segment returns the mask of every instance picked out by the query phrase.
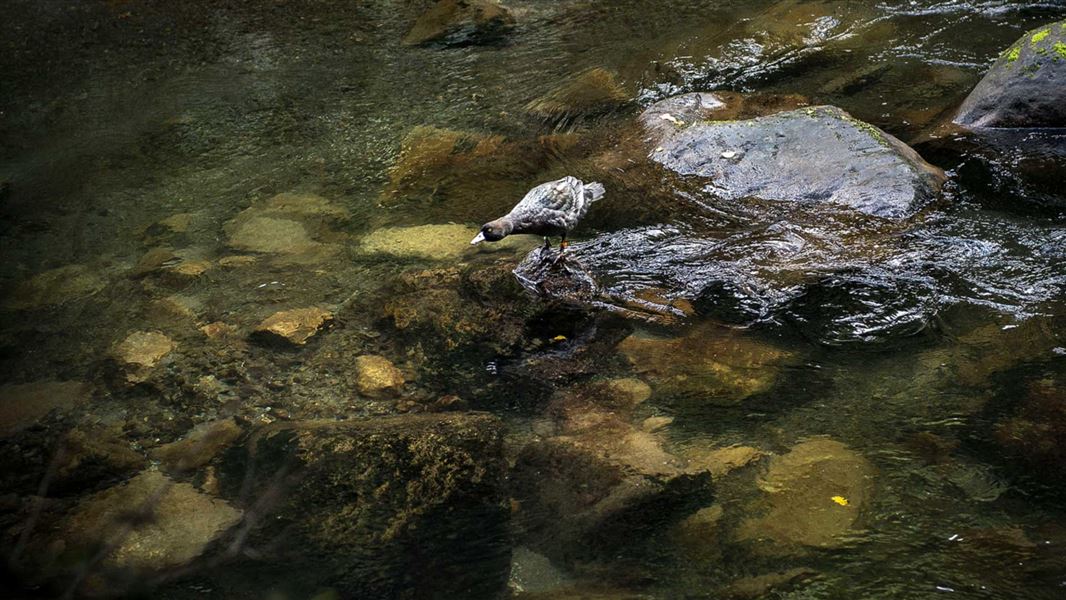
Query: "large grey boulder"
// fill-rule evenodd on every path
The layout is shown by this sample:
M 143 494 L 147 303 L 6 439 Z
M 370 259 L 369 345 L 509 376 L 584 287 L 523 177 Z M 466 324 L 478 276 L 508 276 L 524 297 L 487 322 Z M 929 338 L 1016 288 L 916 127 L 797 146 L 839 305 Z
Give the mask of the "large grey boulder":
M 941 170 L 925 162 L 916 152 L 897 139 L 875 127 L 854 118 L 841 109 L 829 106 L 808 107 L 752 119 L 736 120 L 714 120 L 717 98 L 708 94 L 693 94 L 670 100 L 666 106 L 654 105 L 641 117 L 657 147 L 650 154 L 651 159 L 677 174 L 705 178 L 708 192 L 726 200 L 753 198 L 811 204 L 828 203 L 843 205 L 863 213 L 882 217 L 899 218 L 911 215 L 936 196 L 945 177 Z M 709 106 L 708 121 L 684 104 Z
M 999 128 L 1066 127 L 1066 21 L 1060 21 L 1031 30 L 1003 53 L 962 104 L 954 119 L 954 123 L 970 128 Z

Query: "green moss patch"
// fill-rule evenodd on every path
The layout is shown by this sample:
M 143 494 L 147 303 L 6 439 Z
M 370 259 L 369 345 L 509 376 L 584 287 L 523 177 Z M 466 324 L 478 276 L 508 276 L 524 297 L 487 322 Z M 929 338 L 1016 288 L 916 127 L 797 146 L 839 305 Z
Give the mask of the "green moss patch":
M 1059 58 L 1060 57 L 1066 60 L 1066 43 L 1060 42 L 1056 42 L 1052 48 Z
M 1020 55 L 1020 47 L 1016 46 L 1007 51 L 1006 56 L 1007 61 L 1010 63 L 1017 61 Z
M 1045 39 L 1049 36 L 1051 32 L 1050 28 L 1039 31 L 1031 36 L 1031 42 L 1034 46 L 1039 43 Z

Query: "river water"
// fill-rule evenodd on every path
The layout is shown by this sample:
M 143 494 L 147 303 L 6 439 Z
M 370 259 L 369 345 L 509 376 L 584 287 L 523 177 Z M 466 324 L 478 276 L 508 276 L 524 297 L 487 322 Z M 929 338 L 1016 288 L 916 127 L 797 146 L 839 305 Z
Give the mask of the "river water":
M 152 448 L 180 438 L 199 423 L 233 417 L 245 433 L 277 422 L 388 417 L 422 410 L 446 395 L 503 420 L 505 454 L 512 464 L 527 443 L 560 434 L 551 409 L 590 381 L 643 379 L 652 394 L 619 417 L 678 461 L 700 448 L 743 447 L 757 458 L 715 478 L 714 522 L 636 528 L 620 557 L 574 555 L 516 529 L 502 544 L 512 552 L 514 597 L 545 598 L 1060 598 L 1066 591 L 1066 410 L 1066 188 L 1066 140 L 1061 133 L 1028 131 L 949 144 L 926 136 L 966 95 L 999 54 L 1028 30 L 1066 17 L 1063 2 L 891 0 L 883 2 L 511 0 L 516 28 L 497 43 L 444 48 L 404 46 L 400 41 L 429 3 L 369 0 L 179 2 L 10 0 L 0 21 L 0 277 L 4 291 L 0 370 L 6 393 L 42 382 L 85 381 L 90 399 L 3 429 L 4 538 L 17 539 L 30 505 L 63 511 L 137 470 L 110 469 L 56 491 L 46 486 L 58 441 L 72 429 L 110 432 L 154 469 Z M 717 233 L 715 248 L 699 250 L 703 266 L 734 274 L 696 299 L 688 316 L 667 324 L 548 304 L 519 292 L 508 274 L 537 239 L 476 251 L 465 246 L 476 225 L 503 214 L 530 186 L 580 169 L 646 105 L 678 93 L 709 90 L 802 95 L 815 104 L 833 104 L 911 144 L 949 176 L 940 199 L 904 224 L 885 224 L 873 245 L 851 234 L 852 222 L 733 202 L 717 204 L 703 227 Z M 273 580 L 239 562 L 167 580 L 167 597 L 349 597 L 324 575 L 297 584 Z M 614 73 L 628 100 L 596 116 L 548 121 L 528 114 L 527 104 L 594 67 Z M 330 311 L 334 325 L 297 349 L 248 341 L 250 331 L 275 311 L 312 305 Z M 575 234 L 577 240 L 668 219 L 642 211 L 639 196 L 609 190 Z M 161 332 L 174 346 L 161 365 L 130 379 L 115 360 L 116 348 L 134 331 Z M 400 397 L 364 393 L 351 360 L 362 354 L 385 355 L 407 379 Z M 824 491 L 857 515 L 839 535 L 823 538 L 803 490 Z M 419 135 L 446 139 L 449 151 L 404 175 L 404 151 Z M 783 458 L 826 438 L 836 443 L 826 471 L 806 471 Z M 242 226 L 280 216 L 299 220 L 306 234 L 266 227 L 241 236 Z M 263 203 L 287 193 L 304 209 L 272 212 Z M 412 250 L 380 251 L 373 241 L 397 233 Z M 32 582 L 17 593 L 46 597 L 57 589 Z M 806 474 L 783 485 L 774 474 L 788 467 Z M 634 272 L 632 264 L 619 264 L 616 285 Z M 471 159 L 454 157 L 482 144 L 489 149 Z M 203 490 L 204 470 L 182 476 Z M 772 501 L 775 484 L 796 488 Z M 633 264 L 655 253 L 638 247 Z M 24 419 L 5 405 L 4 419 Z

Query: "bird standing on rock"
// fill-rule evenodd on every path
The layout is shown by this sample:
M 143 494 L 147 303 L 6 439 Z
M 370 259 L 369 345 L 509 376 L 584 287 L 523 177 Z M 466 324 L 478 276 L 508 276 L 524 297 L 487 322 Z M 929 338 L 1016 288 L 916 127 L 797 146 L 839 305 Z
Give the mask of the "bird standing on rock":
M 484 241 L 498 241 L 511 234 L 528 234 L 544 236 L 546 249 L 550 247 L 549 236 L 561 236 L 560 248 L 564 249 L 568 246 L 567 235 L 587 212 L 591 204 L 604 196 L 605 187 L 598 182 L 584 183 L 571 175 L 539 185 L 530 190 L 518 204 L 506 215 L 483 225 L 477 236 L 471 242 L 472 246 Z

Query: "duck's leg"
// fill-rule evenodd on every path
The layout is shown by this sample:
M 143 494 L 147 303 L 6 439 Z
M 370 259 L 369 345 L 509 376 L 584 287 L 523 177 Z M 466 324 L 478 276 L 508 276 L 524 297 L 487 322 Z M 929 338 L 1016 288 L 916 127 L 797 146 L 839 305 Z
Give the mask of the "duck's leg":
M 565 260 L 566 249 L 569 247 L 569 243 L 566 237 L 566 232 L 564 231 L 562 235 L 561 240 L 559 246 L 559 251 L 552 263 L 554 265 L 560 262 Z
M 548 250 L 552 248 L 551 247 L 550 241 L 548 236 L 544 236 L 544 247 L 543 245 L 544 250 Z

